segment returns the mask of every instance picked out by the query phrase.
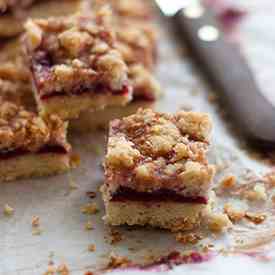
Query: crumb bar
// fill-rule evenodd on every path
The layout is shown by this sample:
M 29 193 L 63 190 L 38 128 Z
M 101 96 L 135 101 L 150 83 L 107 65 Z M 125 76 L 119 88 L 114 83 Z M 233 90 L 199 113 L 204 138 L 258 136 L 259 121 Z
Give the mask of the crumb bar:
M 0 96 L 0 181 L 7 181 L 34 176 L 41 176 L 50 175 L 63 172 L 70 169 L 70 164 L 71 148 L 66 139 L 66 132 L 67 124 L 60 120 L 57 116 L 53 115 L 43 119 L 32 112 L 26 110 L 23 105 L 13 103 L 12 101 L 6 100 Z M 0 93 L 1 95 L 1 86 Z
M 141 109 L 135 114 L 125 118 L 111 121 L 107 153 L 104 164 L 105 170 L 105 182 L 101 189 L 106 209 L 105 221 L 112 225 L 126 224 L 131 225 L 149 225 L 169 229 L 174 231 L 191 229 L 199 225 L 202 212 L 206 207 L 208 202 L 208 193 L 214 173 L 214 167 L 208 164 L 206 157 L 211 129 L 211 122 L 207 114 L 191 112 L 179 112 L 174 115 L 153 112 L 149 109 Z
M 40 110 L 43 114 L 57 114 L 63 119 L 70 119 L 78 117 L 81 112 L 87 110 L 91 110 L 102 109 L 106 106 L 111 106 L 124 105 L 131 100 L 132 90 L 128 80 L 128 67 L 124 62 L 120 54 L 115 47 L 115 35 L 112 31 L 108 23 L 111 15 L 109 9 L 104 9 L 98 11 L 94 17 L 86 17 L 78 16 L 60 19 L 54 18 L 43 20 L 31 20 L 26 23 L 25 45 L 32 76 L 34 91 Z

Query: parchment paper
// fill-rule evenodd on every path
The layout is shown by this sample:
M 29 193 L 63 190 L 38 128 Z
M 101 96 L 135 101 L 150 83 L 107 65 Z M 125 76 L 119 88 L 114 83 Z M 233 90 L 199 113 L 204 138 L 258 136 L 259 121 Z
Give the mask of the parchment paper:
M 82 274 L 86 271 L 105 264 L 108 259 L 107 255 L 112 251 L 141 261 L 148 253 L 161 255 L 178 246 L 171 234 L 163 231 L 140 229 L 130 231 L 122 229 L 123 233 L 123 241 L 114 246 L 109 244 L 109 229 L 102 221 L 104 210 L 99 192 L 95 200 L 100 207 L 100 212 L 96 215 L 89 217 L 81 213 L 80 208 L 90 201 L 86 193 L 90 191 L 97 191 L 103 179 L 101 163 L 105 148 L 105 132 L 85 134 L 81 136 L 71 133 L 69 138 L 73 145 L 74 149 L 81 157 L 81 164 L 79 168 L 68 174 L 44 179 L 26 180 L 8 184 L 2 184 L 0 194 L 0 207 L 7 203 L 16 209 L 13 217 L 6 217 L 0 212 L 0 274 L 6 275 L 13 274 L 23 275 L 42 274 L 46 271 L 49 261 L 53 261 L 57 265 L 65 262 L 72 274 Z M 250 158 L 240 146 L 239 139 L 235 137 L 226 125 L 219 112 L 217 107 L 208 102 L 209 90 L 197 72 L 192 66 L 189 55 L 182 55 L 184 51 L 181 46 L 175 43 L 164 20 L 160 20 L 161 27 L 160 50 L 160 62 L 157 73 L 165 94 L 158 104 L 158 110 L 172 112 L 184 107 L 192 107 L 193 110 L 209 112 L 214 120 L 213 145 L 210 156 L 212 161 L 219 162 L 228 159 L 236 159 L 235 172 L 241 172 L 246 168 L 250 168 L 256 173 L 264 173 L 268 168 L 264 164 Z M 249 14 L 241 26 L 241 49 L 248 57 L 255 72 L 262 89 L 274 100 L 273 91 L 275 84 L 274 70 L 275 64 L 275 31 L 274 27 L 275 11 L 275 2 L 271 0 L 235 1 L 236 3 L 243 6 L 248 10 Z M 186 265 L 175 269 L 171 274 L 233 274 L 251 274 L 274 274 L 275 262 L 264 263 L 245 257 L 227 257 L 219 256 L 215 260 L 199 265 Z M 31 221 L 33 216 L 40 216 L 42 233 L 36 237 L 32 235 Z M 88 220 L 92 221 L 95 229 L 91 231 L 85 231 L 85 225 Z M 96 251 L 92 253 L 87 250 L 90 244 L 96 244 Z M 70 186 L 72 182 L 77 185 L 77 189 L 71 190 Z

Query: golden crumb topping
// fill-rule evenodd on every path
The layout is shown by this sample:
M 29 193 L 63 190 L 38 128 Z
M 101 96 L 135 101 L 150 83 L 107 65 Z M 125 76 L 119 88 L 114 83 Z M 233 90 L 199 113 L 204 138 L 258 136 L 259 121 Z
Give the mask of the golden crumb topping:
M 107 154 L 105 160 L 106 180 L 114 192 L 117 188 L 122 185 L 142 191 L 146 191 L 164 188 L 174 189 L 185 194 L 201 195 L 205 193 L 208 188 L 214 173 L 214 167 L 207 164 L 206 154 L 208 147 L 208 140 L 211 128 L 210 118 L 204 114 L 189 112 L 179 112 L 174 115 L 170 115 L 162 113 L 156 113 L 149 109 L 145 110 L 140 109 L 136 114 L 119 120 L 114 120 L 111 125 Z
M 77 16 L 66 18 L 54 18 L 34 20 L 28 20 L 25 25 L 26 33 L 25 38 L 27 51 L 31 65 L 34 79 L 40 95 L 45 95 L 58 92 L 63 93 L 81 92 L 84 90 L 102 90 L 121 91 L 127 83 L 128 79 L 127 75 L 128 69 L 115 45 L 116 43 L 116 38 L 110 22 L 111 12 L 107 7 L 102 7 L 95 15 L 85 16 Z
M 139 65 L 133 65 L 129 67 L 129 78 L 133 87 L 133 95 L 134 99 L 138 99 L 140 98 L 142 99 L 155 100 L 159 98 L 161 94 L 161 90 L 159 82 L 157 81 L 151 72 L 142 65 L 137 64 Z
M 47 118 L 41 118 L 34 113 L 28 111 L 22 106 L 9 101 L 4 100 L 0 96 L 0 151 L 10 151 L 18 149 L 23 149 L 32 152 L 37 152 L 45 146 L 48 145 L 60 145 L 67 150 L 71 149 L 69 145 L 66 141 L 66 130 L 67 124 L 62 121 L 56 116 L 53 115 Z

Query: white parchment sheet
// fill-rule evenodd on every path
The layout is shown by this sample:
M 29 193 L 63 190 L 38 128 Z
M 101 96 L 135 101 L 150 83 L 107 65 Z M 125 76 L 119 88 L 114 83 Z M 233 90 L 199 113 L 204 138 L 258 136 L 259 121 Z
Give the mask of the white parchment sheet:
M 125 230 L 123 241 L 114 246 L 108 244 L 109 229 L 102 221 L 104 210 L 98 188 L 103 179 L 103 172 L 100 164 L 104 153 L 106 138 L 103 132 L 83 135 L 76 135 L 71 133 L 69 138 L 75 150 L 81 157 L 81 166 L 69 174 L 42 179 L 31 180 L 1 185 L 0 198 L 0 207 L 7 203 L 15 209 L 15 214 L 11 217 L 6 217 L 0 212 L 0 274 L 36 275 L 45 273 L 50 260 L 57 264 L 66 263 L 73 275 L 82 274 L 86 271 L 106 263 L 108 254 L 112 251 L 138 260 L 148 253 L 159 255 L 163 254 L 179 245 L 171 234 L 162 231 L 136 229 L 132 231 Z M 189 57 L 181 54 L 181 45 L 176 45 L 165 24 L 165 20 L 160 20 L 161 27 L 160 48 L 160 62 L 157 73 L 165 94 L 158 104 L 158 110 L 173 112 L 184 106 L 188 106 L 197 111 L 209 112 L 214 120 L 213 145 L 210 156 L 212 160 L 218 162 L 227 159 L 235 159 L 238 164 L 234 169 L 242 171 L 246 168 L 253 169 L 255 173 L 262 173 L 268 168 L 261 163 L 249 158 L 240 147 L 226 126 L 215 106 L 208 102 L 208 94 L 209 90 L 192 66 Z M 270 97 L 274 97 L 275 77 L 275 2 L 271 0 L 234 0 L 247 9 L 249 14 L 242 24 L 240 29 L 242 49 L 249 59 L 252 67 L 262 88 Z M 220 275 L 239 274 L 274 274 L 275 262 L 264 263 L 245 257 L 226 258 L 219 256 L 213 260 L 199 265 L 187 265 L 177 268 L 168 274 L 216 274 Z M 96 215 L 89 217 L 81 213 L 80 208 L 91 200 L 86 193 L 90 191 L 97 191 L 97 196 L 95 200 L 100 207 L 100 212 Z M 31 222 L 33 216 L 40 216 L 42 234 L 37 236 L 33 236 Z M 95 229 L 90 231 L 85 231 L 85 224 L 90 219 Z M 91 244 L 96 244 L 96 252 L 89 252 L 87 247 Z M 77 185 L 77 189 L 71 190 L 70 185 L 73 181 Z

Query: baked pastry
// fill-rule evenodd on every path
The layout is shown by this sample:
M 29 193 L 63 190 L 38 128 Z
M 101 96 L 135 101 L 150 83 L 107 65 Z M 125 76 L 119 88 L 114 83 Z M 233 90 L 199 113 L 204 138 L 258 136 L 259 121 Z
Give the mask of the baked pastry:
M 131 102 L 124 106 L 112 107 L 108 107 L 103 110 L 82 112 L 77 120 L 72 120 L 70 125 L 73 129 L 81 132 L 98 128 L 103 128 L 107 127 L 110 120 L 133 114 L 141 107 L 146 108 L 154 108 L 155 105 L 161 94 L 159 84 L 152 72 L 155 66 L 157 59 L 157 33 L 156 28 L 152 25 L 153 15 L 153 11 L 147 1 L 114 1 L 98 0 L 94 1 L 86 0 L 85 4 L 83 8 L 83 13 L 89 14 L 101 8 L 106 4 L 110 4 L 113 11 L 112 24 L 116 32 L 117 38 L 116 47 L 120 52 L 124 60 L 129 67 L 129 78 L 130 82 L 133 87 L 133 98 Z M 147 20 L 145 22 L 145 16 Z
M 82 111 L 91 110 L 102 109 L 106 106 L 111 106 L 124 105 L 130 101 L 132 96 L 132 89 L 129 84 L 128 75 L 128 68 L 121 56 L 115 47 L 115 35 L 109 23 L 110 14 L 109 9 L 101 9 L 93 16 L 88 17 L 78 16 L 67 18 L 52 18 L 45 20 L 29 20 L 26 24 L 25 47 L 28 61 L 31 72 L 34 92 L 41 113 L 46 114 L 58 114 L 61 118 L 66 120 L 78 117 Z
M 66 171 L 71 168 L 71 148 L 66 139 L 66 132 L 67 124 L 54 115 L 46 118 L 42 118 L 37 115 L 36 110 L 35 102 L 32 94 L 28 71 L 26 70 L 20 50 L 18 38 L 5 43 L 1 48 L 0 57 L 0 181 L 6 181 L 34 176 L 41 176 L 50 175 Z
M 131 225 L 149 225 L 174 231 L 191 229 L 199 226 L 202 212 L 206 207 L 208 202 L 208 193 L 215 170 L 213 166 L 208 164 L 206 157 L 211 129 L 211 122 L 207 114 L 191 112 L 179 112 L 174 115 L 153 112 L 149 109 L 140 109 L 136 114 L 122 119 L 111 121 L 107 152 L 104 164 L 105 170 L 105 182 L 101 189 L 106 209 L 105 221 L 109 224 L 114 225 L 126 224 Z
M 18 35 L 24 31 L 24 23 L 27 18 L 46 18 L 52 16 L 61 16 L 73 14 L 79 11 L 81 7 L 81 0 L 58 0 L 60 1 L 52 0 L 2 0 L 0 3 L 0 38 L 8 38 L 13 37 Z
M 33 112 L 27 111 L 21 104 L 16 104 L 11 101 L 4 99 L 0 95 L 0 181 L 8 181 L 20 178 L 27 178 L 33 176 L 41 176 L 50 175 L 63 172 L 69 170 L 71 166 L 70 162 L 71 156 L 71 148 L 66 139 L 66 132 L 67 124 L 62 121 L 56 116 L 52 115 L 44 119 L 38 116 Z

